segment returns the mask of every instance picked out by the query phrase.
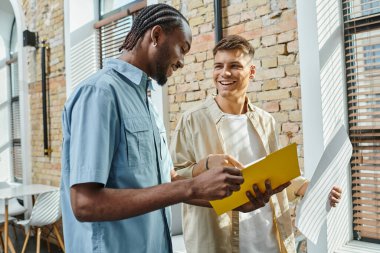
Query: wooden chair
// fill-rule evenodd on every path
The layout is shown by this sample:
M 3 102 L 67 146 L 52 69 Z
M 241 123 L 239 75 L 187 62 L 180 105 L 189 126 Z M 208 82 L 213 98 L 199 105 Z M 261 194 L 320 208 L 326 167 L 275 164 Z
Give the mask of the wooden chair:
M 5 246 L 3 240 L 3 235 L 5 219 L 3 215 L 0 215 L 0 238 L 1 248 L 3 251 L 4 253 L 4 248 Z M 8 240 L 8 245 L 11 252 L 11 253 L 15 253 L 16 252 L 13 244 L 9 237 L 9 235 L 7 239 L 6 237 L 5 240 Z M 12 217 L 8 217 L 8 221 L 11 222 L 12 222 L 16 219 Z
M 17 217 L 25 213 L 27 209 L 22 205 L 20 204 L 16 198 L 12 198 L 8 200 L 8 216 L 11 217 Z M 3 200 L 0 200 L 0 215 L 5 215 L 4 212 L 4 206 L 5 204 Z M 7 182 L 0 182 L 0 189 L 8 188 L 11 187 Z M 15 223 L 10 223 L 10 225 L 12 225 L 14 233 L 15 238 L 17 241 L 17 235 L 15 225 Z

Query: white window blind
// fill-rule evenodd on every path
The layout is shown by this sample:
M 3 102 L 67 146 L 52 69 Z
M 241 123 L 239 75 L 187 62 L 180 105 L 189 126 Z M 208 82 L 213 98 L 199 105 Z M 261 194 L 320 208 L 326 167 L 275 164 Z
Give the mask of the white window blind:
M 97 71 L 98 67 L 98 60 L 96 51 L 97 47 L 97 41 L 95 32 L 92 32 L 81 38 L 71 47 L 71 76 L 72 88 L 74 88 L 82 81 Z

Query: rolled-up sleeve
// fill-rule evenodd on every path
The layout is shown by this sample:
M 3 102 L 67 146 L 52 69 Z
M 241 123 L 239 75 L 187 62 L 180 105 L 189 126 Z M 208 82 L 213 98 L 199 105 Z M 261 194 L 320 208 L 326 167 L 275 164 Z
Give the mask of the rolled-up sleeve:
M 292 180 L 291 181 L 291 185 L 288 187 L 286 189 L 287 196 L 289 201 L 293 201 L 298 198 L 301 197 L 296 195 L 296 194 L 301 187 L 306 183 L 309 181 L 305 178 L 301 176 L 296 178 Z
M 106 184 L 108 178 L 113 156 L 115 149 L 118 117 L 114 100 L 110 92 L 93 86 L 83 86 L 71 105 L 70 116 L 70 166 L 71 170 L 70 177 L 70 186 L 81 183 L 95 182 L 97 183 Z
M 193 169 L 196 163 L 194 154 L 193 149 L 193 143 L 190 137 L 189 138 L 190 131 L 188 127 L 185 123 L 186 123 L 185 117 L 182 116 L 172 136 L 171 144 L 170 149 L 171 156 L 173 160 L 174 168 L 178 175 L 185 178 L 192 178 Z

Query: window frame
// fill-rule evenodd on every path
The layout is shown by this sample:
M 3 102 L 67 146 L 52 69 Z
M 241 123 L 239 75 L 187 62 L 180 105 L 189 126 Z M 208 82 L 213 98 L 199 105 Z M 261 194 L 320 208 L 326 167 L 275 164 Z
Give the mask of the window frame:
M 343 31 L 344 32 L 343 41 L 345 46 L 346 62 L 345 66 L 346 70 L 346 83 L 351 82 L 350 87 L 347 83 L 347 111 L 349 119 L 353 117 L 351 115 L 350 103 L 355 102 L 355 98 L 349 97 L 349 88 L 354 86 L 353 92 L 354 92 L 360 89 L 360 79 L 357 78 L 357 75 L 364 75 L 359 69 L 364 66 L 364 71 L 366 72 L 374 70 L 375 72 L 380 67 L 380 59 L 377 59 L 379 64 L 374 66 L 366 66 L 368 60 L 368 63 L 374 63 L 376 59 L 365 59 L 369 55 L 378 56 L 380 52 L 365 52 L 366 49 L 373 50 L 372 48 L 380 49 L 380 44 L 366 45 L 359 45 L 353 44 L 358 40 L 360 40 L 360 34 L 375 31 L 380 31 L 380 3 L 370 0 L 369 3 L 362 0 L 360 0 L 360 5 L 351 5 L 352 0 L 342 0 L 342 10 L 344 26 Z M 353 154 L 351 161 L 352 195 L 352 200 L 353 206 L 352 210 L 353 218 L 355 213 L 360 212 L 354 210 L 354 205 L 361 206 L 365 204 L 355 204 L 354 202 L 357 198 L 353 195 L 356 193 L 361 193 L 363 190 L 354 190 L 354 183 L 355 179 L 354 174 L 354 166 L 358 166 L 365 165 L 365 162 L 357 162 L 356 156 Z M 370 132 L 375 132 L 380 133 L 380 130 L 372 129 L 366 130 L 350 130 L 349 135 L 351 140 L 357 140 L 353 142 L 354 148 L 370 143 L 370 140 L 364 140 L 367 138 L 357 136 L 361 131 Z M 353 242 L 366 242 L 379 245 L 380 249 L 380 238 L 378 239 L 360 236 L 360 234 L 355 228 L 354 217 L 352 223 Z M 363 52 L 363 63 L 360 63 L 357 58 L 358 48 L 362 48 Z M 356 123 L 350 123 L 350 128 L 365 122 L 363 121 Z M 370 5 L 370 9 L 366 10 L 363 6 Z M 357 9 L 358 7 L 363 7 L 358 13 Z M 370 151 L 372 150 L 368 148 L 363 151 Z M 353 55 L 352 59 L 346 55 Z M 356 171 L 359 173 L 364 169 L 361 169 Z M 360 121 L 359 116 L 357 116 L 357 121 Z M 371 10 L 373 3 L 375 8 Z M 364 158 L 367 152 L 364 152 L 363 156 Z M 352 10 L 355 9 L 353 14 L 350 10 Z M 359 35 L 359 39 L 354 38 Z M 371 95 L 379 94 L 376 92 Z M 374 13 L 373 10 L 379 10 Z M 379 80 L 379 77 L 373 80 Z M 361 177 L 358 177 L 359 181 Z M 359 112 L 355 114 L 360 114 Z
M 137 0 L 101 16 L 101 12 L 100 7 L 102 0 L 99 0 L 99 21 L 94 24 L 94 27 L 98 36 L 97 40 L 98 44 L 98 51 L 97 56 L 98 54 L 99 65 L 100 69 L 103 68 L 103 44 L 102 29 L 108 25 L 117 24 L 119 21 L 122 22 L 129 17 L 133 17 L 132 18 L 131 24 L 133 24 L 133 18 L 138 12 L 138 11 L 147 6 L 147 0 Z M 121 46 L 121 45 L 117 45 L 117 48 Z M 125 33 L 124 37 L 127 35 Z
M 329 54 L 331 45 L 336 46 L 343 43 L 343 28 L 341 23 L 336 31 L 332 31 L 332 35 L 327 44 L 320 48 L 318 37 L 318 32 L 317 5 L 301 0 L 297 0 L 296 6 L 298 33 L 301 94 L 304 153 L 305 178 L 311 178 L 319 161 L 320 156 L 324 149 L 323 119 L 321 95 L 321 79 L 320 72 L 325 63 L 326 59 Z M 308 243 L 307 248 L 308 253 L 332 252 L 341 253 L 369 253 L 380 252 L 380 245 L 376 244 L 356 241 L 352 240 L 352 214 L 351 192 L 347 191 L 343 197 L 338 207 L 338 214 L 345 223 L 336 223 L 332 224 L 335 220 L 323 223 L 317 244 Z M 338 244 L 333 242 L 337 239 L 329 236 L 329 230 L 345 238 Z M 348 126 L 348 122 L 347 115 L 337 115 L 345 126 Z M 349 166 L 348 163 L 346 171 L 348 177 L 350 177 Z M 339 13 L 341 13 L 341 2 L 338 2 Z M 345 87 L 343 86 L 338 88 L 345 92 Z M 339 211 L 339 207 L 343 205 L 344 210 Z M 344 53 L 344 47 L 342 44 L 341 49 Z M 340 60 L 344 63 L 344 57 Z M 343 185 L 347 182 L 339 182 Z M 343 70 L 341 75 L 345 75 Z

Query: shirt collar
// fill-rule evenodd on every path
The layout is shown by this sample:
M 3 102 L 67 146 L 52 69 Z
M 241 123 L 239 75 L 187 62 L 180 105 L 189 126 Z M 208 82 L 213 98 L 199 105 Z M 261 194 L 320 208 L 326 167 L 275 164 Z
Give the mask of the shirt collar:
M 205 102 L 205 105 L 209 110 L 213 119 L 214 123 L 217 124 L 222 118 L 225 114 L 219 107 L 215 100 L 216 95 L 211 95 L 213 96 L 208 97 Z M 248 97 L 246 97 L 247 103 L 248 104 L 247 113 L 256 111 L 255 110 L 254 105 L 251 103 Z
M 148 81 L 148 87 L 151 91 L 153 88 L 153 86 L 150 78 L 148 78 L 147 74 L 140 69 L 133 65 L 125 61 L 118 59 L 113 58 L 111 59 L 107 59 L 105 62 L 105 66 L 106 68 L 110 68 L 114 70 L 125 77 L 129 80 L 136 85 L 144 84 Z

